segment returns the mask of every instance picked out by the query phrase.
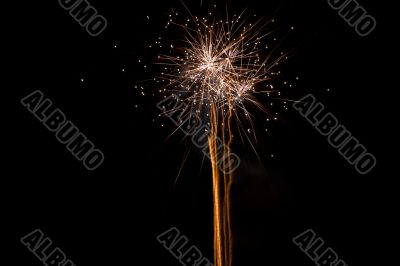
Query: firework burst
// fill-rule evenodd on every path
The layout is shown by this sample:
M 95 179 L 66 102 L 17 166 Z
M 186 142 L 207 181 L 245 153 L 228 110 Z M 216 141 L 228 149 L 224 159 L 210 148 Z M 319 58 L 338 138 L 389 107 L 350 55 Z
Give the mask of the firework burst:
M 242 124 L 243 117 L 252 125 L 251 114 L 248 110 L 248 106 L 254 106 L 266 112 L 267 111 L 257 99 L 257 93 L 271 94 L 276 91 L 270 82 L 277 74 L 276 67 L 288 57 L 285 53 L 273 58 L 274 50 L 265 53 L 266 48 L 263 42 L 272 32 L 267 29 L 275 20 L 259 19 L 252 23 L 244 12 L 231 18 L 226 15 L 224 19 L 220 19 L 210 10 L 206 18 L 192 15 L 188 8 L 189 18 L 180 23 L 177 13 L 171 13 L 168 27 L 177 27 L 183 37 L 178 45 L 171 45 L 171 53 L 159 55 L 157 63 L 165 68 L 158 78 L 166 83 L 164 90 L 168 93 L 174 93 L 191 108 L 186 109 L 188 114 L 196 113 L 202 117 L 210 117 L 212 107 L 216 107 L 217 115 L 222 122 L 231 111 L 240 128 L 244 128 Z

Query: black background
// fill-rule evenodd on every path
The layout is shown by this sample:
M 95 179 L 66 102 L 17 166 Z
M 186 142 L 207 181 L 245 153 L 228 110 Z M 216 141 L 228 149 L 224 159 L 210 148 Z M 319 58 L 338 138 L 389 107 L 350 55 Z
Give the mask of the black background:
M 5 219 L 9 221 L 13 238 L 9 244 L 19 254 L 14 259 L 14 265 L 42 265 L 20 242 L 20 238 L 38 227 L 57 244 L 76 265 L 181 265 L 178 261 L 156 241 L 156 236 L 172 226 L 179 228 L 208 258 L 212 259 L 212 217 L 210 167 L 195 151 L 191 154 L 177 183 L 173 185 L 188 145 L 180 143 L 180 136 L 166 141 L 170 132 L 152 120 L 157 114 L 154 100 L 140 97 L 134 90 L 135 81 L 141 79 L 135 63 L 143 46 L 162 28 L 171 8 L 181 6 L 178 1 L 107 1 L 91 0 L 92 5 L 109 21 L 108 29 L 98 37 L 92 37 L 55 1 L 24 1 L 13 9 L 19 16 L 10 23 L 11 31 L 13 84 L 7 89 L 14 94 L 5 100 L 12 108 L 7 113 L 7 130 L 12 138 L 5 141 L 7 149 L 4 193 Z M 275 16 L 283 28 L 296 27 L 289 44 L 296 52 L 284 66 L 290 75 L 299 76 L 300 80 L 289 96 L 295 99 L 312 92 L 377 158 L 378 164 L 372 172 L 363 176 L 344 160 L 309 123 L 293 110 L 282 115 L 282 122 L 273 124 L 271 135 L 260 141 L 262 165 L 245 155 L 234 188 L 234 231 L 236 239 L 236 265 L 315 265 L 312 261 L 292 243 L 292 238 L 310 227 L 350 265 L 383 264 L 387 224 L 390 194 L 386 192 L 391 175 L 383 174 L 388 162 L 390 115 L 393 107 L 388 102 L 390 94 L 388 63 L 391 53 L 388 8 L 375 1 L 359 1 L 378 22 L 378 28 L 369 36 L 362 38 L 323 0 L 302 1 L 286 0 L 276 1 L 234 0 L 233 9 L 247 9 L 260 15 Z M 38 89 L 51 99 L 106 156 L 104 164 L 93 172 L 87 171 L 26 108 L 20 104 L 20 99 Z M 195 7 L 201 4 L 197 0 L 190 3 Z

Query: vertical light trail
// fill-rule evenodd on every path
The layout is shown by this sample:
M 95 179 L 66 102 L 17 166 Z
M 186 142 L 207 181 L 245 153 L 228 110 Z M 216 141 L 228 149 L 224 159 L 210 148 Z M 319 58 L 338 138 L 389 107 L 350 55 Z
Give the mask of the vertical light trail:
M 222 146 L 222 153 L 220 153 L 217 140 L 218 138 L 218 111 L 214 102 L 211 106 L 210 116 L 211 126 L 211 132 L 208 138 L 209 147 L 211 156 L 213 192 L 214 220 L 214 266 L 232 266 L 233 248 L 233 242 L 231 226 L 231 205 L 230 190 L 233 176 L 231 172 L 230 150 L 230 146 L 232 142 L 231 122 L 232 116 L 232 111 L 230 110 L 227 119 L 223 118 L 223 122 L 221 124 Z M 220 162 L 223 164 L 223 169 L 225 169 L 221 177 L 218 166 Z
M 221 191 L 220 182 L 221 182 L 219 173 L 218 164 L 217 137 L 218 129 L 218 125 L 216 108 L 214 102 L 211 105 L 211 112 L 210 116 L 211 124 L 211 132 L 208 139 L 212 169 L 213 193 L 214 233 L 214 266 L 222 266 L 227 264 L 224 264 L 225 258 L 223 254 L 225 238 L 225 227 L 223 222 L 222 211 Z

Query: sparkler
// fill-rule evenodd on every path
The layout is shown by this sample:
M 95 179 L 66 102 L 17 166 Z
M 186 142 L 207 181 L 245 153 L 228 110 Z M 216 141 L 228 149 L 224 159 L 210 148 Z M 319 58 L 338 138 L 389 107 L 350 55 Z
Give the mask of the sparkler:
M 171 13 L 167 27 L 175 26 L 179 31 L 174 32 L 183 38 L 178 45 L 170 45 L 170 53 L 158 56 L 157 64 L 164 70 L 156 77 L 166 85 L 159 92 L 178 95 L 188 108 L 180 110 L 182 118 L 194 113 L 210 125 L 210 131 L 208 137 L 208 143 L 211 159 L 213 187 L 214 225 L 214 266 L 232 266 L 233 240 L 231 230 L 231 215 L 230 190 L 233 180 L 229 155 L 233 138 L 232 128 L 234 123 L 239 130 L 240 135 L 249 138 L 249 132 L 255 132 L 255 130 L 244 131 L 244 122 L 248 123 L 254 129 L 253 117 L 247 106 L 254 106 L 265 112 L 269 112 L 257 99 L 257 94 L 269 94 L 276 91 L 271 84 L 271 80 L 277 75 L 276 67 L 287 58 L 287 54 L 274 55 L 274 50 L 267 50 L 263 42 L 269 37 L 272 32 L 267 30 L 274 20 L 257 19 L 254 23 L 243 13 L 229 17 L 228 12 L 219 18 L 213 10 L 209 11 L 207 17 L 194 16 L 184 4 L 189 17 L 182 21 L 177 13 Z M 221 154 L 218 149 L 217 138 L 221 138 L 225 145 Z M 223 160 L 224 167 L 227 171 L 220 173 L 218 166 L 219 160 Z M 166 113 L 179 111 L 168 109 Z

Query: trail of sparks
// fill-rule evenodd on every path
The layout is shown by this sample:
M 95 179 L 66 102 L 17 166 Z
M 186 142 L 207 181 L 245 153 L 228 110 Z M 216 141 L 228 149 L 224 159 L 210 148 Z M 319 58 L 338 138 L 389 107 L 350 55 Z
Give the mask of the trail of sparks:
M 288 57 L 285 53 L 273 58 L 274 49 L 265 54 L 266 47 L 261 42 L 271 34 L 265 29 L 273 20 L 265 21 L 260 19 L 251 24 L 244 16 L 244 12 L 231 18 L 227 15 L 219 20 L 211 10 L 206 17 L 194 16 L 185 5 L 190 17 L 180 23 L 171 13 L 167 27 L 176 26 L 182 31 L 183 40 L 177 45 L 170 44 L 171 49 L 169 54 L 158 55 L 158 63 L 163 69 L 158 78 L 166 84 L 160 91 L 175 95 L 190 108 L 181 111 L 183 117 L 195 113 L 210 124 L 210 131 L 208 139 L 212 170 L 214 221 L 214 266 L 231 266 L 233 259 L 233 244 L 231 214 L 231 199 L 230 192 L 233 180 L 233 175 L 230 168 L 231 164 L 229 155 L 233 139 L 232 128 L 233 119 L 241 135 L 249 136 L 242 124 L 243 116 L 253 129 L 252 115 L 246 106 L 251 105 L 268 112 L 257 99 L 257 94 L 263 93 L 267 94 L 275 90 L 270 82 L 277 74 L 275 70 L 278 65 Z M 228 170 L 221 174 L 218 167 L 220 160 Z M 220 136 L 224 144 L 222 154 L 219 149 L 217 140 Z
M 230 220 L 230 193 L 229 193 L 232 182 L 232 173 L 230 167 L 230 156 L 228 156 L 230 152 L 230 144 L 232 140 L 232 135 L 230 129 L 230 125 L 231 115 L 228 116 L 228 139 L 226 143 L 226 136 L 223 132 L 222 137 L 223 142 L 227 144 L 223 149 L 222 153 L 219 154 L 216 134 L 218 134 L 218 124 L 217 110 L 215 104 L 212 104 L 211 111 L 211 133 L 208 138 L 209 147 L 211 156 L 213 189 L 214 215 L 214 265 L 232 265 L 232 253 L 233 243 Z M 222 179 L 218 169 L 218 162 L 223 159 L 224 169 L 228 169 L 223 174 Z M 221 131 L 225 132 L 224 126 Z

